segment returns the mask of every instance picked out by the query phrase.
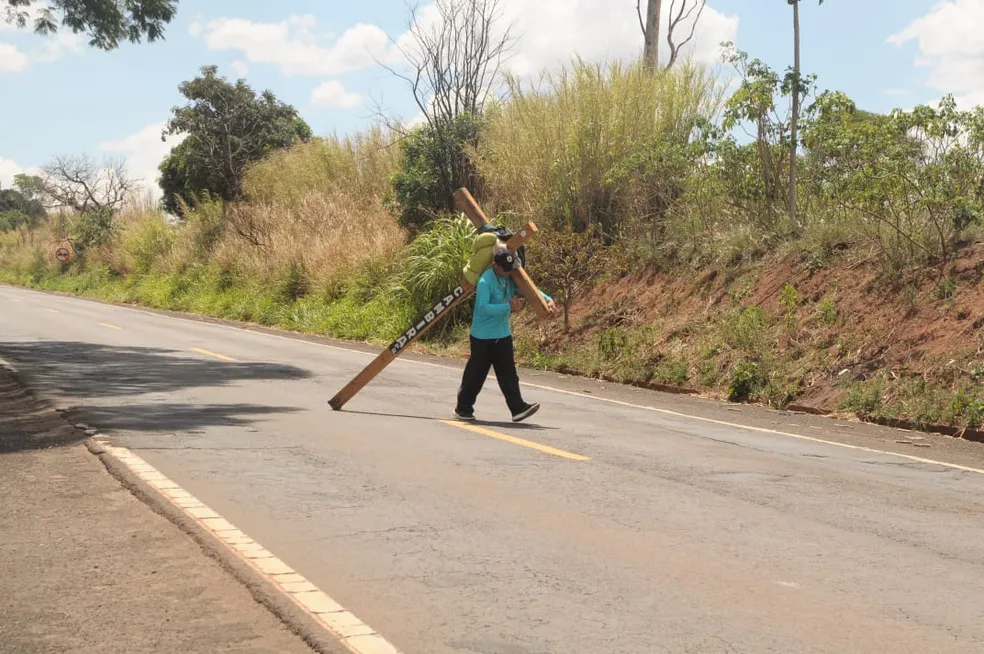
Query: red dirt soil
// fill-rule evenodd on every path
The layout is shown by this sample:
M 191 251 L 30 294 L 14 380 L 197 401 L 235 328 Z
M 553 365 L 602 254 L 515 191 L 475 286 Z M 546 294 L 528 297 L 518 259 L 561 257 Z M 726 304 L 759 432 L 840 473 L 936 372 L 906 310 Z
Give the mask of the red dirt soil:
M 689 386 L 696 385 L 694 369 L 701 346 L 717 343 L 721 323 L 743 307 L 761 306 L 768 318 L 768 349 L 802 383 L 793 404 L 831 412 L 848 394 L 847 382 L 868 380 L 881 370 L 897 379 L 918 374 L 943 387 L 971 379 L 970 369 L 984 362 L 984 246 L 980 242 L 962 250 L 943 271 L 928 270 L 916 280 L 890 279 L 874 258 L 851 250 L 840 253 L 822 269 L 812 271 L 805 256 L 798 255 L 762 262 L 730 278 L 721 270 L 708 269 L 683 278 L 677 274 L 655 273 L 621 279 L 598 287 L 575 303 L 571 313 L 571 332 L 564 337 L 561 320 L 540 328 L 539 349 L 557 354 L 575 347 L 592 347 L 605 329 L 654 327 L 653 350 L 683 350 L 690 364 Z M 801 300 L 792 317 L 796 329 L 785 328 L 782 290 L 792 284 Z M 818 319 L 823 299 L 835 301 L 837 319 L 827 326 Z M 529 338 L 536 330 L 529 317 L 520 329 L 520 335 Z M 722 395 L 722 387 L 699 389 L 711 395 Z M 726 365 L 736 359 L 724 351 Z

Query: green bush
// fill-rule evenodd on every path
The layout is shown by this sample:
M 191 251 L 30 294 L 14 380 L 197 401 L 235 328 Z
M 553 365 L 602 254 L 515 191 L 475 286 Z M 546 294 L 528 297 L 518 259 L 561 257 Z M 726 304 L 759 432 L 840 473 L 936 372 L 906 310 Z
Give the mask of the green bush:
M 831 325 L 836 322 L 838 313 L 836 303 L 832 298 L 824 298 L 819 304 L 818 308 L 819 320 L 820 324 L 825 325 Z
M 175 240 L 175 234 L 159 214 L 149 214 L 142 217 L 125 231 L 122 241 L 122 250 L 129 258 L 133 269 L 138 273 L 144 274 L 149 272 L 155 263 L 168 255 Z
M 115 236 L 116 226 L 112 210 L 107 209 L 99 209 L 80 215 L 72 227 L 73 247 L 77 253 L 82 254 L 94 247 L 109 244 Z
M 395 295 L 398 300 L 406 303 L 416 315 L 422 314 L 436 302 L 459 285 L 462 279 L 462 272 L 471 254 L 476 231 L 469 221 L 457 216 L 440 218 L 410 243 L 402 260 L 402 270 L 397 282 Z M 435 333 L 444 334 L 466 316 L 467 306 L 459 305 L 450 316 L 442 320 Z
M 753 357 L 759 357 L 763 354 L 765 347 L 766 328 L 767 324 L 764 309 L 755 306 L 745 308 L 723 322 L 723 337 L 727 344 Z
M 755 398 L 769 386 L 769 378 L 763 373 L 760 363 L 745 361 L 740 361 L 733 367 L 728 388 L 728 400 L 734 402 L 744 402 Z
M 391 177 L 392 188 L 399 208 L 399 225 L 414 232 L 422 230 L 439 215 L 454 209 L 453 194 L 459 187 L 470 187 L 471 165 L 465 146 L 473 145 L 478 141 L 479 121 L 469 113 L 459 117 L 449 125 L 426 125 L 416 129 L 402 141 L 401 146 L 403 158 L 400 167 Z

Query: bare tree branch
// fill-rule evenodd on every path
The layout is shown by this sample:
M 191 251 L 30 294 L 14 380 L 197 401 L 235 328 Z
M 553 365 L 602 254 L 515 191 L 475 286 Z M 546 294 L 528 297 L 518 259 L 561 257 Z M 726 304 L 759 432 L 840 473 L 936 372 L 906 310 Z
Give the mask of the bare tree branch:
M 122 208 L 133 197 L 137 182 L 128 175 L 124 159 L 108 159 L 100 166 L 84 155 L 77 157 L 58 157 L 42 167 L 42 195 L 45 206 L 50 209 L 69 209 L 81 214 L 105 209 L 114 212 Z
M 408 86 L 429 132 L 427 136 L 438 155 L 435 163 L 439 186 L 447 190 L 448 210 L 453 208 L 451 196 L 456 187 L 473 183 L 474 169 L 465 151 L 477 145 L 477 130 L 459 120 L 467 116 L 479 117 L 495 91 L 501 69 L 515 42 L 512 33 L 512 24 L 503 24 L 502 0 L 435 0 L 424 11 L 412 6 L 406 32 L 399 40 L 389 37 L 394 49 L 402 55 L 405 67 L 401 70 L 377 59 L 377 63 Z M 383 118 L 389 126 L 400 123 Z M 401 127 L 397 132 L 406 135 Z
M 706 0 L 670 0 L 670 4 L 665 38 L 669 47 L 669 55 L 666 68 L 672 67 L 678 59 L 682 48 L 692 41 L 698 24 L 706 6 Z M 637 0 L 637 13 L 644 38 L 643 63 L 648 68 L 655 71 L 659 66 L 659 49 L 663 0 L 647 0 L 647 12 L 644 20 L 641 5 L 643 0 Z M 677 32 L 692 18 L 688 32 L 682 41 L 677 41 Z
M 408 26 L 409 46 L 405 47 L 390 36 L 391 42 L 404 58 L 408 71 L 404 73 L 376 59 L 378 64 L 410 87 L 414 100 L 428 124 L 433 128 L 449 124 L 465 113 L 479 114 L 488 100 L 503 64 L 515 42 L 512 33 L 512 25 L 508 25 L 499 33 L 496 28 L 502 21 L 501 0 L 436 0 L 433 6 L 434 13 L 423 16 L 417 6 L 412 8 Z M 425 19 L 430 16 L 435 17 L 430 22 Z
M 689 43 L 694 37 L 697 25 L 706 6 L 706 0 L 693 0 L 693 4 L 688 0 L 680 0 L 677 8 L 678 0 L 671 0 L 670 11 L 670 19 L 667 31 L 667 41 L 670 53 L 667 68 L 672 67 L 677 60 L 681 49 Z M 689 33 L 685 39 L 677 44 L 674 40 L 674 34 L 681 23 L 687 21 L 696 9 L 697 13 L 690 27 Z

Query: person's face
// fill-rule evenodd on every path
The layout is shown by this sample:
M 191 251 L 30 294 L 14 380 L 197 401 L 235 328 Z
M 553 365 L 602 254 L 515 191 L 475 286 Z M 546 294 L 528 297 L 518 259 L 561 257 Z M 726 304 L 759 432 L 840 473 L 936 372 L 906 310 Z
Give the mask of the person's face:
M 496 263 L 493 263 L 493 270 L 497 276 L 504 277 L 508 276 L 508 273 L 500 266 Z

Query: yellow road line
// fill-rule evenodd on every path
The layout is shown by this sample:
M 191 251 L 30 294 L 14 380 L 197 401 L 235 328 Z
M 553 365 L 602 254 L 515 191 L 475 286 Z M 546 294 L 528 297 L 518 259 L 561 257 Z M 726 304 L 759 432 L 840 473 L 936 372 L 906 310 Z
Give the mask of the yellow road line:
M 447 420 L 441 420 L 442 423 L 457 427 L 500 440 L 536 450 L 556 456 L 576 461 L 590 461 L 589 457 L 565 451 L 535 442 L 509 435 L 500 433 L 481 427 L 457 421 Z
M 112 324 L 106 323 L 98 323 L 98 325 L 107 328 L 115 330 L 122 330 L 122 328 L 118 326 Z
M 233 362 L 237 360 L 230 357 L 206 350 L 197 348 L 191 348 L 192 351 L 209 356 L 211 356 L 221 360 Z

